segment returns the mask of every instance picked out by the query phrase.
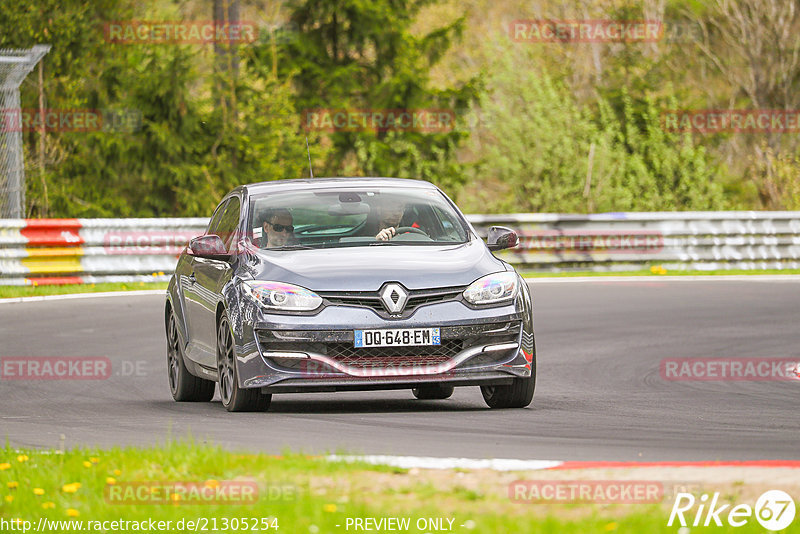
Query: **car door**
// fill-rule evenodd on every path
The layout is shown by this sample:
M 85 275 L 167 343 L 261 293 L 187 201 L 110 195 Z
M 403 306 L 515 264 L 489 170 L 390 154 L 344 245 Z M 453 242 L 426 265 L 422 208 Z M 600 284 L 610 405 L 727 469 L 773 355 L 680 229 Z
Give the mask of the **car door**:
M 217 305 L 221 298 L 220 291 L 222 287 L 232 276 L 231 262 L 206 258 L 194 257 L 193 262 L 194 285 L 197 302 L 196 312 L 193 318 L 196 328 L 197 362 L 206 367 L 216 368 L 216 313 Z M 241 203 L 238 197 L 232 196 L 224 207 L 223 212 L 216 227 L 212 232 L 221 238 L 228 252 L 235 252 L 240 218 Z
M 204 315 L 202 311 L 207 304 L 203 294 L 202 286 L 197 285 L 196 270 L 199 258 L 188 254 L 176 272 L 177 278 L 183 297 L 186 320 L 187 345 L 186 356 L 190 359 L 198 363 L 209 361 L 209 348 L 203 340 L 203 324 Z M 227 206 L 230 202 L 230 198 L 226 198 L 219 204 L 211 218 L 204 235 L 215 234 L 218 226 Z

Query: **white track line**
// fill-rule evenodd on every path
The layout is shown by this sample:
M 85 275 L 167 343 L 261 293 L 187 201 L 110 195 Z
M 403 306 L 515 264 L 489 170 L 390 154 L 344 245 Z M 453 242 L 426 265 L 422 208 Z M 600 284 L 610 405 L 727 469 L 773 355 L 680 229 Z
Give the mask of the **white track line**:
M 446 458 L 431 457 L 367 455 L 361 456 L 341 455 L 330 455 L 325 458 L 329 461 L 346 462 L 363 462 L 375 465 L 385 465 L 402 468 L 449 469 L 459 468 L 466 469 L 491 469 L 497 471 L 516 471 L 548 469 L 562 465 L 562 461 L 508 459 L 477 459 L 445 457 Z
M 613 282 L 680 282 L 687 281 L 742 282 L 800 282 L 800 275 L 790 275 L 710 275 L 662 276 L 600 276 L 578 277 L 528 277 L 524 279 L 528 282 L 534 284 L 543 283 L 581 283 L 592 282 L 596 283 Z
M 0 304 L 9 303 L 35 302 L 44 301 L 64 300 L 88 298 L 97 298 L 112 297 L 129 296 L 166 295 L 166 289 L 162 290 L 142 290 L 120 291 L 107 292 L 66 294 L 9 298 L 0 299 Z

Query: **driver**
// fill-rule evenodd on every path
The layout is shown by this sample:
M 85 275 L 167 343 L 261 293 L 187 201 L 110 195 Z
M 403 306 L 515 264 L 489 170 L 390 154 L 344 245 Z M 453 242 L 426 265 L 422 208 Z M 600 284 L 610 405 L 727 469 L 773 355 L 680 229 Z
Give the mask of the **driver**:
M 269 211 L 263 223 L 262 244 L 262 248 L 266 248 L 279 247 L 296 243 L 296 239 L 294 235 L 293 218 L 290 212 L 284 208 Z
M 406 211 L 407 204 L 401 201 L 395 204 L 382 203 L 378 207 L 378 218 L 380 230 L 375 237 L 378 241 L 387 241 L 396 236 Z M 415 228 L 420 228 L 420 226 L 416 221 L 409 226 Z
M 383 203 L 378 208 L 378 218 L 380 230 L 375 237 L 378 241 L 387 241 L 391 239 L 397 234 L 397 230 L 405 212 L 406 207 L 404 203 L 391 204 Z

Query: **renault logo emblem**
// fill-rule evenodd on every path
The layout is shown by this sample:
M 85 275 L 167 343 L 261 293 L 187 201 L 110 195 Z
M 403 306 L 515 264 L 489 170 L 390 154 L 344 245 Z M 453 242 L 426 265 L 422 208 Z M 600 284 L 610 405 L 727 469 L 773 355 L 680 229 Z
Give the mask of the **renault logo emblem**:
M 408 292 L 400 285 L 396 283 L 388 283 L 380 290 L 379 295 L 382 302 L 387 311 L 392 314 L 398 314 L 402 312 L 408 300 Z

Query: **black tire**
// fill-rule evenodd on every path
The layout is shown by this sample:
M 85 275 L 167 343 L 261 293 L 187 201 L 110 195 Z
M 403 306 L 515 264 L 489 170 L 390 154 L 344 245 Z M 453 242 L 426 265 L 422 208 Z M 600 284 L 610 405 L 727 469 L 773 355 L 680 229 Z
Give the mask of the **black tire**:
M 481 386 L 481 391 L 486 404 L 491 408 L 524 408 L 531 404 L 534 395 L 536 374 L 535 358 L 532 365 L 531 377 L 515 378 L 512 384 L 501 386 Z
M 213 397 L 216 385 L 214 381 L 206 380 L 192 375 L 185 366 L 182 349 L 178 333 L 176 319 L 174 313 L 170 310 L 166 326 L 167 340 L 167 364 L 169 385 L 174 400 L 178 402 L 209 402 Z
M 449 398 L 454 393 L 454 386 L 449 386 L 437 384 L 428 384 L 426 385 L 421 385 L 417 388 L 412 389 L 412 393 L 417 399 L 424 400 L 440 400 Z
M 224 311 L 217 327 L 217 359 L 220 394 L 223 406 L 230 412 L 244 412 L 265 411 L 270 406 L 272 394 L 262 394 L 258 388 L 240 388 L 238 384 L 238 373 L 235 360 L 232 334 L 227 316 Z

